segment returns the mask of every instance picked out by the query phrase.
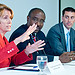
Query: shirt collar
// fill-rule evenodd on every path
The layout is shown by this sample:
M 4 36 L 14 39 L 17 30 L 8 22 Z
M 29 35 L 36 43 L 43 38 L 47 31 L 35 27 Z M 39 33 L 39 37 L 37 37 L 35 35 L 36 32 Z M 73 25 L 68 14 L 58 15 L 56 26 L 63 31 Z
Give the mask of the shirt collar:
M 70 32 L 70 28 L 69 31 L 64 25 L 63 23 L 63 26 L 65 34 L 68 34 L 66 33 Z

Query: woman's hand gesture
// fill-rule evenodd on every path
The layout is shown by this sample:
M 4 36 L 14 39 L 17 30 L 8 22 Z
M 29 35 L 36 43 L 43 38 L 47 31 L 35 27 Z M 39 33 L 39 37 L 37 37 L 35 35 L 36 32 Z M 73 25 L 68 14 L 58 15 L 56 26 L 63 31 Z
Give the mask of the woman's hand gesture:
M 30 46 L 30 42 L 27 47 L 26 45 L 25 53 L 28 55 L 35 52 L 35 51 L 44 50 L 44 48 L 41 48 L 45 45 L 44 41 L 40 40 L 38 41 L 31 45 Z
M 34 24 L 28 28 L 27 31 L 20 36 L 14 40 L 14 42 L 17 46 L 18 43 L 23 42 L 31 38 L 28 36 L 35 31 L 37 26 L 38 25 Z

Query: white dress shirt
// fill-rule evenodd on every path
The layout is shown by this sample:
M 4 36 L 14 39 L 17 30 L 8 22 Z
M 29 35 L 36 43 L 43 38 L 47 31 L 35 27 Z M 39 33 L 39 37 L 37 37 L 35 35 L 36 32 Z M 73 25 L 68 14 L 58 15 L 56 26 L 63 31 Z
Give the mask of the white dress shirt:
M 69 30 L 63 25 L 63 28 L 64 28 L 65 39 L 67 44 L 67 35 L 66 34 L 69 32 L 70 33 L 70 29 Z M 70 52 L 70 38 L 69 38 L 69 50 L 67 50 L 67 52 Z M 69 37 L 70 37 L 70 36 Z

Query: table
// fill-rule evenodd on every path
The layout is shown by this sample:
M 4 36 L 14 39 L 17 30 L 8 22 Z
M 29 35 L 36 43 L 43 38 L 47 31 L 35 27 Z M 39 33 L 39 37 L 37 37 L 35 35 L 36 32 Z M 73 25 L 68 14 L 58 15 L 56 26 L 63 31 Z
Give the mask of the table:
M 47 66 L 45 72 L 47 75 L 75 75 L 75 61 L 67 64 L 64 63 L 63 65 L 65 69 L 65 70 L 61 72 L 62 71 L 52 74 L 51 74 Z M 27 71 L 14 70 L 7 70 L 7 68 L 2 68 L 4 69 L 0 69 L 0 75 L 38 75 L 39 72 Z M 74 62 L 74 66 L 73 64 Z
M 64 63 L 62 64 L 64 68 L 65 69 L 59 72 L 57 72 L 55 73 L 50 75 L 75 75 L 75 61 L 72 61 L 68 63 Z

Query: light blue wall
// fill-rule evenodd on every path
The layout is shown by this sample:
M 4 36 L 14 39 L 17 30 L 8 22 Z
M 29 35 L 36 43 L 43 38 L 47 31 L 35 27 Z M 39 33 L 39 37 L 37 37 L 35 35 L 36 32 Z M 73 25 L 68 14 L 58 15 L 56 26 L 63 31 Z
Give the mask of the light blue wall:
M 12 8 L 12 9 L 14 12 L 14 16 L 12 25 L 12 29 L 11 32 L 6 33 L 6 36 L 8 40 L 9 38 L 9 37 L 15 29 L 19 27 L 21 24 L 25 24 L 27 20 L 26 21 L 27 15 L 28 13 L 31 8 L 37 7 L 41 8 L 45 11 L 46 15 L 46 20 L 44 26 L 42 30 L 46 35 L 50 27 L 57 23 L 58 23 L 59 17 L 59 0 L 0 0 L 0 4 L 1 3 L 5 4 L 11 8 Z

